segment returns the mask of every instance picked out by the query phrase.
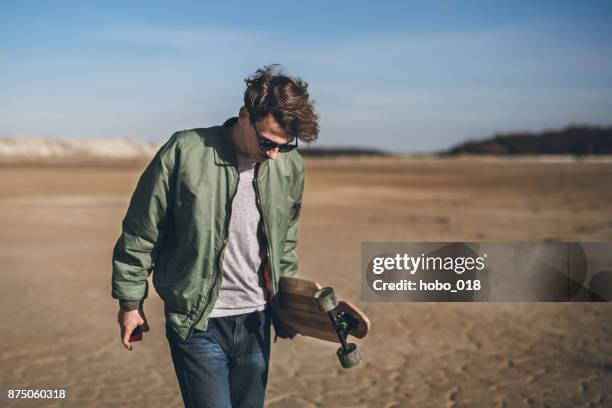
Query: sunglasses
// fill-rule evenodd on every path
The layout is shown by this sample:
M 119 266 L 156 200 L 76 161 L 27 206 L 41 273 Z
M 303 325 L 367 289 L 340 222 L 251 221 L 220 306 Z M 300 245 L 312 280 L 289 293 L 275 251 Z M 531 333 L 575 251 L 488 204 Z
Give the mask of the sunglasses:
M 254 121 L 252 123 L 259 141 L 259 145 L 263 150 L 267 151 L 278 147 L 280 153 L 288 152 L 293 150 L 298 147 L 298 139 L 294 137 L 294 143 L 278 144 L 266 138 L 262 137 L 259 133 L 256 125 Z

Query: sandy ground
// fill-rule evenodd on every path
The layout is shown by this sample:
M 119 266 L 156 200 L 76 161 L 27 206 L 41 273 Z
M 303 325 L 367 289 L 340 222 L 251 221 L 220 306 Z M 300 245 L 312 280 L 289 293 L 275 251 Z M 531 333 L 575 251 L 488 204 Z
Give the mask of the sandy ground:
M 267 403 L 268 407 L 410 407 L 612 406 L 612 304 L 497 303 L 493 304 L 359 303 L 360 245 L 363 241 L 533 241 L 548 240 L 612 241 L 612 162 L 526 159 L 444 159 L 424 158 L 356 159 L 307 159 L 306 193 L 300 228 L 301 275 L 335 287 L 338 294 L 363 306 L 372 321 L 372 334 L 359 343 L 366 362 L 356 369 L 341 370 L 335 356 L 336 345 L 302 337 L 273 344 Z M 133 187 L 145 164 L 130 165 L 0 166 L 0 266 L 2 310 L 0 320 L 0 388 L 67 387 L 70 406 L 182 406 L 163 328 L 162 303 L 154 292 L 144 306 L 152 329 L 131 353 L 120 345 L 116 320 L 117 304 L 110 298 L 111 254 Z

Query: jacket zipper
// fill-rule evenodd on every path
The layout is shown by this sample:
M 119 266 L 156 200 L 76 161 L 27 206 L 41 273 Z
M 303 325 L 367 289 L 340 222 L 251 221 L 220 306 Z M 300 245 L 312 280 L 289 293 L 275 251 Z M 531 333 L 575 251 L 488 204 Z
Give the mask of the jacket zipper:
M 229 209 L 226 216 L 224 230 L 224 238 L 222 246 L 217 257 L 217 276 L 222 276 L 222 265 L 224 254 L 228 239 L 228 235 L 229 223 L 231 218 L 232 208 L 232 204 L 234 199 L 237 192 L 238 187 L 241 173 L 237 172 L 237 176 L 233 191 L 229 203 Z M 201 319 L 207 307 L 205 306 L 199 314 L 197 319 L 193 322 L 188 331 L 187 338 L 190 337 L 194 329 L 197 324 Z M 215 285 L 214 281 L 209 290 L 207 295 L 204 299 L 202 303 L 205 305 L 209 298 Z
M 269 262 L 270 272 L 271 288 L 275 293 L 275 283 L 272 277 L 273 261 L 271 255 L 271 245 L 269 244 L 269 240 L 267 232 L 266 222 L 266 218 L 261 203 L 258 181 L 258 176 L 260 165 L 259 162 L 256 166 L 255 173 L 253 180 L 253 183 L 256 195 L 256 202 L 262 218 L 263 233 L 265 241 L 267 260 Z M 274 294 L 274 293 L 270 293 L 271 298 Z

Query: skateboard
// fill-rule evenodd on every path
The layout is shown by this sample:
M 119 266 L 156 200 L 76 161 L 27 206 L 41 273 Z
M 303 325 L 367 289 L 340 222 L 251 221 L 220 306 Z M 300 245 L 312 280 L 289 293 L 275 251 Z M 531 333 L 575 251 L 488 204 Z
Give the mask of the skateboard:
M 278 312 L 280 321 L 302 335 L 342 344 L 336 353 L 343 368 L 350 368 L 356 366 L 362 358 L 354 343 L 348 343 L 346 338 L 350 335 L 359 338 L 364 338 L 368 333 L 370 326 L 369 320 L 361 310 L 348 301 L 338 301 L 332 287 L 322 287 L 316 282 L 294 277 L 281 277 L 279 282 L 278 303 Z

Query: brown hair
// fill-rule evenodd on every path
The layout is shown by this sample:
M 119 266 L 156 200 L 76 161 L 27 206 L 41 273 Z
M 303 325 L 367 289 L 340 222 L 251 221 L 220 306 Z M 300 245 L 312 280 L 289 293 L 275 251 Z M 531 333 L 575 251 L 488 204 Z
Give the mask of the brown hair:
M 258 70 L 246 79 L 247 88 L 244 94 L 244 103 L 251 119 L 257 121 L 271 114 L 281 127 L 291 137 L 296 137 L 305 142 L 311 142 L 317 139 L 319 131 L 318 115 L 314 107 L 314 102 L 310 100 L 307 90 L 308 84 L 301 79 L 286 75 L 281 71 L 279 65 L 273 64 Z

